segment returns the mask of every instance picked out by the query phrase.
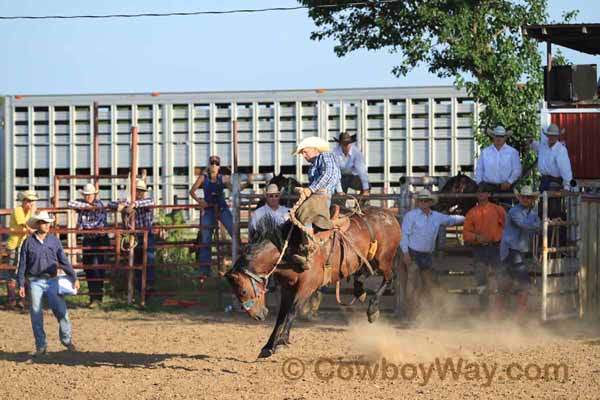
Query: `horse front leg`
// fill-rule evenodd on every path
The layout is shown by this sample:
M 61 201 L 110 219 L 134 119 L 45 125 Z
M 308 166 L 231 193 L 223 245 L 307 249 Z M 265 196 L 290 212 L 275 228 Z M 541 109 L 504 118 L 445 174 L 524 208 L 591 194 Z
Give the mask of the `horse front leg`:
M 289 317 L 290 310 L 292 306 L 294 297 L 294 290 L 281 286 L 281 298 L 279 311 L 275 326 L 271 334 L 269 339 L 263 348 L 262 348 L 258 358 L 267 358 L 274 354 L 275 350 L 276 344 L 280 342 L 286 323 L 285 323 Z
M 306 289 L 300 289 L 296 295 L 294 300 L 286 317 L 283 324 L 283 330 L 279 340 L 275 342 L 275 346 L 274 350 L 277 352 L 286 348 L 290 345 L 289 335 L 290 335 L 291 328 L 298 314 L 302 309 L 305 304 L 311 297 L 317 291 L 313 291 Z

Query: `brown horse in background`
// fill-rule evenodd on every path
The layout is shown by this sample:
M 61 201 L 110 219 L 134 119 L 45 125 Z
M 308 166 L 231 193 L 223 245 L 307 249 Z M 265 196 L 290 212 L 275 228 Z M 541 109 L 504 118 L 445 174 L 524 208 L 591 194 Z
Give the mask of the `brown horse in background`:
M 302 238 L 302 232 L 289 221 L 280 226 L 268 222 L 259 229 L 260 236 L 253 245 L 248 246 L 230 271 L 225 275 L 239 301 L 250 316 L 257 320 L 264 320 L 269 313 L 265 303 L 265 284 L 271 274 L 277 279 L 281 287 L 281 300 L 278 317 L 273 332 L 259 355 L 260 358 L 272 356 L 279 348 L 289 345 L 289 333 L 296 315 L 310 296 L 323 285 L 329 283 L 336 283 L 343 278 L 355 275 L 354 296 L 360 299 L 365 292 L 363 287 L 364 279 L 371 275 L 364 261 L 368 253 L 371 241 L 370 229 L 379 246 L 370 262 L 375 273 L 383 276 L 382 284 L 375 295 L 370 300 L 367 312 L 370 323 L 378 317 L 380 297 L 391 284 L 393 275 L 393 262 L 401 237 L 401 228 L 394 215 L 380 208 L 371 207 L 365 210 L 364 215 L 351 215 L 349 228 L 343 233 L 333 231 L 327 231 L 316 234 L 319 245 L 309 270 L 304 270 L 287 261 L 297 250 Z M 342 234 L 346 239 L 342 241 Z

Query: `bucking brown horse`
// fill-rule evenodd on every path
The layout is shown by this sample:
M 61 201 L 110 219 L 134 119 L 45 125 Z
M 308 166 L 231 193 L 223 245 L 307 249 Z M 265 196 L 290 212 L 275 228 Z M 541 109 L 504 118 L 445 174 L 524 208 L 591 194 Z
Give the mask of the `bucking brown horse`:
M 280 226 L 268 222 L 260 227 L 254 243 L 248 246 L 230 271 L 225 275 L 239 301 L 250 316 L 257 320 L 264 320 L 269 313 L 265 303 L 265 286 L 269 276 L 273 275 L 279 282 L 281 289 L 281 300 L 279 312 L 273 332 L 259 355 L 260 358 L 269 357 L 279 349 L 290 345 L 289 336 L 291 327 L 297 314 L 309 297 L 322 286 L 329 283 L 338 283 L 343 278 L 354 276 L 354 297 L 360 299 L 364 299 L 365 291 L 363 285 L 365 279 L 374 273 L 383 277 L 381 286 L 370 300 L 367 313 L 370 323 L 379 316 L 379 301 L 384 292 L 392 283 L 394 258 L 401 239 L 401 228 L 394 215 L 381 208 L 372 207 L 359 214 L 333 220 L 336 226 L 333 230 L 320 232 L 315 235 L 318 245 L 311 267 L 307 270 L 303 270 L 289 261 L 301 243 L 302 231 L 290 221 Z

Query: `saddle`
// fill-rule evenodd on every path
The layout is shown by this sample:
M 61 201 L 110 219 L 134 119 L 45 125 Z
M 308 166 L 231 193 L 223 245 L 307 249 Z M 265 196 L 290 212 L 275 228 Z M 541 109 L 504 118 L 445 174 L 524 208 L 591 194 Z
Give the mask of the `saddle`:
M 330 209 L 331 221 L 333 225 L 332 229 L 316 232 L 315 236 L 320 245 L 324 245 L 329 239 L 333 239 L 328 254 L 327 259 L 324 265 L 324 276 L 322 284 L 323 286 L 331 282 L 332 267 L 330 263 L 335 243 L 339 242 L 342 247 L 346 247 L 356 254 L 361 259 L 361 263 L 366 266 L 371 275 L 375 273 L 369 261 L 373 259 L 378 248 L 378 242 L 375 238 L 373 230 L 371 226 L 365 218 L 363 221 L 369 231 L 370 241 L 368 251 L 366 255 L 362 255 L 351 242 L 346 234 L 351 225 L 351 217 L 356 213 L 351 210 L 346 214 L 340 214 L 341 209 L 339 205 L 332 205 Z
M 330 219 L 333 225 L 334 225 L 334 229 L 337 229 L 343 232 L 345 232 L 349 229 L 350 225 L 350 216 L 353 214 L 340 214 L 340 205 L 332 205 L 330 208 Z

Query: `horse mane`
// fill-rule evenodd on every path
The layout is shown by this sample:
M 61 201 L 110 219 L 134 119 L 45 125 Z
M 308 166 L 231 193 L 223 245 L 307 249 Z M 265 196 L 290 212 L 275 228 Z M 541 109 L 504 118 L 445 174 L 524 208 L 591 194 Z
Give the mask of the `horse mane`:
M 293 229 L 293 224 L 289 220 L 282 224 L 278 224 L 276 220 L 269 215 L 265 215 L 258 223 L 256 229 L 252 230 L 250 236 L 248 245 L 246 249 L 246 254 L 251 258 L 257 255 L 264 247 L 267 243 L 271 243 L 276 246 L 279 251 L 282 251 L 286 239 L 290 229 Z M 299 243 L 300 239 L 299 231 L 296 229 L 296 234 L 292 234 L 290 241 L 295 244 Z

